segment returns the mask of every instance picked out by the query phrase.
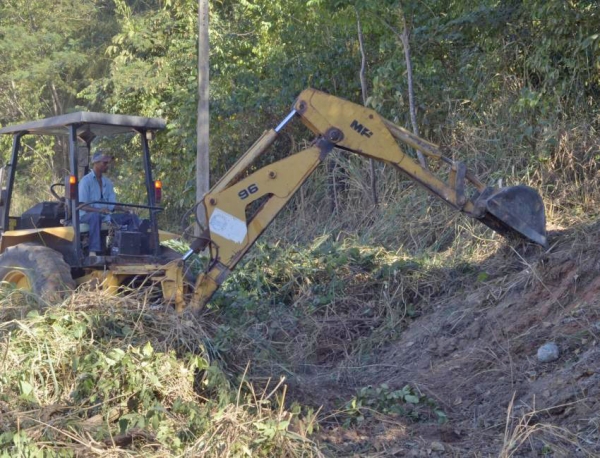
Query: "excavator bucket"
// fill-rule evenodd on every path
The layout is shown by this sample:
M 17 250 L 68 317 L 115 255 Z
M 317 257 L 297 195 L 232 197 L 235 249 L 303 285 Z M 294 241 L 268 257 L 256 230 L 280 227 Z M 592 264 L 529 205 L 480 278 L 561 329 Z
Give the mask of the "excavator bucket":
M 480 215 L 479 219 L 489 227 L 503 235 L 508 236 L 516 234 L 542 246 L 547 246 L 544 205 L 541 196 L 532 188 L 522 185 L 497 189 L 486 188 L 475 201 L 475 207 Z

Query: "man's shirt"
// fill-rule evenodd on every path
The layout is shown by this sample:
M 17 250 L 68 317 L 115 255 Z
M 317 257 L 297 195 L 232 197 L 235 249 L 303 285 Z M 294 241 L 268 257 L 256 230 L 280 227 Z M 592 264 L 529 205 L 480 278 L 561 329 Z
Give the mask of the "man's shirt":
M 116 195 L 111 180 L 106 177 L 102 176 L 102 188 L 100 185 L 93 170 L 82 178 L 79 184 L 79 198 L 80 204 L 97 201 L 110 202 L 116 202 Z M 96 203 L 89 205 L 95 208 L 108 208 L 113 211 L 114 205 Z M 107 221 L 110 221 L 110 215 L 105 215 L 103 219 Z M 80 217 L 83 217 L 87 212 L 80 210 Z

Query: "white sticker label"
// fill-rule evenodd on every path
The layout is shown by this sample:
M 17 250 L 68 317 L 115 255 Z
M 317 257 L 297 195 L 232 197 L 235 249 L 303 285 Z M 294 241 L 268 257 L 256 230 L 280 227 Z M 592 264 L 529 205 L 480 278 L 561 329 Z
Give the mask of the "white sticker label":
M 223 211 L 217 208 L 212 214 L 209 221 L 209 227 L 211 232 L 236 243 L 242 243 L 247 233 L 246 223 L 238 218 Z

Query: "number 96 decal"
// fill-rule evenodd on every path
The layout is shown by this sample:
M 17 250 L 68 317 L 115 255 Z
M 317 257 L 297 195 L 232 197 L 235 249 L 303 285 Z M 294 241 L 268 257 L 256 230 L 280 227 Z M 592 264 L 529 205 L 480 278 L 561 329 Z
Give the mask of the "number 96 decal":
M 245 189 L 244 189 L 237 193 L 241 200 L 245 200 L 247 198 L 251 195 L 256 193 L 259 189 L 257 185 L 255 184 L 251 184 Z

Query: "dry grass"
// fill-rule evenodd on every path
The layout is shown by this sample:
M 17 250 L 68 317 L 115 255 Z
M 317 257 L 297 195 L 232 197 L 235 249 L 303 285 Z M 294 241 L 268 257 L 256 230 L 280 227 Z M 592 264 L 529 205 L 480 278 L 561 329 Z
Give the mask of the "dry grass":
M 541 422 L 541 418 L 550 410 L 567 406 L 556 406 L 545 409 L 536 410 L 535 406 L 518 416 L 514 416 L 514 404 L 515 394 L 512 398 L 507 410 L 506 423 L 502 448 L 499 454 L 499 458 L 511 458 L 526 453 L 566 457 L 571 456 L 574 449 L 579 451 L 579 455 L 591 458 L 597 456 L 594 452 L 587 450 L 580 444 L 584 441 L 570 430 L 548 423 Z
M 128 296 L 114 297 L 95 290 L 83 291 L 75 294 L 64 303 L 44 310 L 41 314 L 32 308 L 27 316 L 5 321 L 0 327 L 1 378 L 0 385 L 0 449 L 14 456 L 30 453 L 75 454 L 85 456 L 238 456 L 245 453 L 265 453 L 271 456 L 321 456 L 317 448 L 307 437 L 314 418 L 286 408 L 284 381 L 257 393 L 252 384 L 242 378 L 239 382 L 226 373 L 226 367 L 211 344 L 211 326 L 194 318 L 149 306 L 147 292 L 133 290 Z M 23 307 L 24 296 L 12 294 L 2 300 L 4 314 Z
M 596 157 L 600 151 L 594 128 L 579 120 L 560 120 L 532 144 L 514 135 L 519 129 L 507 108 L 507 98 L 477 114 L 477 123 L 464 121 L 473 115 L 467 107 L 457 109 L 448 120 L 448 128 L 437 132 L 450 157 L 464 161 L 485 183 L 507 185 L 526 184 L 539 190 L 544 199 L 549 230 L 553 230 L 549 250 L 508 242 L 479 223 L 453 211 L 389 167 L 377 165 L 379 207 L 373 207 L 367 161 L 333 153 L 334 168 L 347 174 L 342 187 L 335 192 L 336 209 L 332 212 L 327 192 L 328 175 L 325 167 L 320 168 L 294 198 L 286 212 L 267 230 L 266 239 L 292 251 L 311 252 L 310 244 L 324 237 L 340 246 L 381 247 L 389 258 L 418 261 L 414 269 L 399 269 L 395 275 L 378 279 L 350 264 L 336 267 L 333 276 L 316 276 L 299 269 L 294 279 L 272 281 L 280 286 L 295 283 L 294 293 L 281 304 L 277 293 L 265 291 L 252 300 L 249 313 L 237 303 L 242 332 L 232 353 L 255 362 L 251 376 L 259 379 L 267 373 L 283 373 L 298 381 L 294 388 L 301 392 L 300 399 L 329 403 L 352 392 L 343 390 L 365 380 L 361 372 L 380 363 L 376 355 L 394 342 L 402 342 L 402 334 L 423 314 L 430 313 L 432 304 L 443 307 L 445 302 L 461 304 L 465 322 L 532 291 L 547 301 L 540 315 L 549 319 L 570 314 L 567 306 L 575 294 L 568 288 L 553 300 L 556 285 L 551 272 L 563 257 L 581 265 L 576 277 L 582 280 L 596 274 L 595 257 L 589 247 L 595 245 L 597 231 L 590 223 L 597 218 L 600 192 Z M 524 335 L 509 338 L 499 333 L 476 356 L 514 384 L 526 364 L 514 362 L 515 349 L 506 347 L 514 338 L 521 352 L 526 345 Z M 550 423 L 532 428 L 533 436 L 556 436 L 556 451 L 572 447 L 578 437 Z M 511 456 L 532 438 L 526 431 L 535 425 L 512 423 L 507 440 L 513 446 L 506 456 Z M 315 298 L 325 293 L 314 285 L 329 285 L 335 280 L 345 285 L 328 296 L 327 304 L 314 308 Z M 273 266 L 273 256 L 262 263 L 245 265 L 252 275 L 262 275 Z M 576 319 L 593 336 L 593 323 Z M 313 395 L 316 386 L 326 392 L 321 396 Z M 523 313 L 535 315 L 533 301 L 531 310 Z M 250 256 L 261 260 L 255 249 Z M 556 231 L 568 227 L 570 231 L 562 233 Z M 490 330 L 501 325 L 490 323 Z M 313 268 L 326 269 L 325 264 Z

